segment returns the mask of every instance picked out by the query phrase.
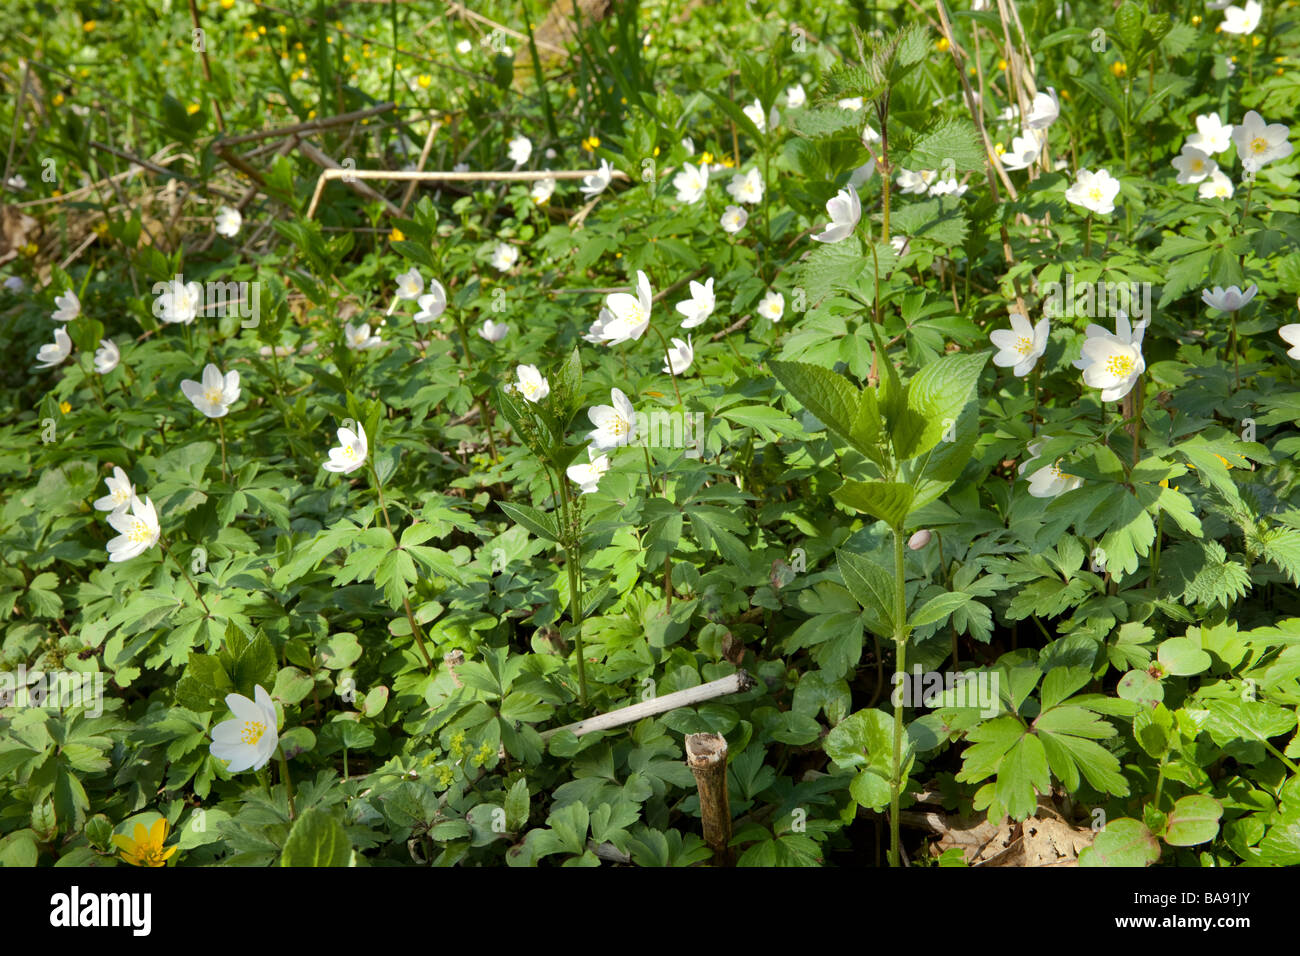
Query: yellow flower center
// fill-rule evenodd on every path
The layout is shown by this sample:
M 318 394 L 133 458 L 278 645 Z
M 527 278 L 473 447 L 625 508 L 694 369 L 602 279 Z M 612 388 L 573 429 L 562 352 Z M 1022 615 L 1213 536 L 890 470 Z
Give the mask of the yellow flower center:
M 136 518 L 127 535 L 132 543 L 146 543 L 151 537 L 151 533 L 147 524 L 140 519 Z
M 1027 355 L 1031 350 L 1033 346 L 1032 340 L 1028 337 L 1020 336 L 1017 339 L 1015 349 L 1020 355 Z
M 356 452 L 354 447 L 350 444 L 343 447 L 342 451 L 344 458 L 352 459 L 356 457 Z
M 1251 149 L 1253 153 L 1258 154 L 1266 152 L 1269 147 L 1269 142 L 1262 136 L 1254 138 L 1251 142 Z
M 1135 361 L 1131 356 L 1125 355 L 1112 355 L 1107 359 L 1106 366 L 1109 371 L 1114 375 L 1118 377 L 1125 377 L 1131 373 L 1135 365 Z
M 629 429 L 629 423 L 621 417 L 616 416 L 610 426 L 610 430 L 614 437 L 619 438 L 628 433 Z
M 1101 202 L 1102 198 L 1102 192 L 1099 187 L 1094 186 L 1089 189 L 1088 194 L 1089 198 L 1094 202 Z
M 1052 472 L 1054 477 L 1059 480 L 1068 479 L 1074 477 L 1070 474 L 1062 471 L 1058 459 L 1051 467 Z
M 204 393 L 204 397 L 207 402 L 212 405 L 219 405 L 222 403 L 223 391 L 221 387 L 213 387 L 208 389 Z
M 266 726 L 264 722 L 248 720 L 244 722 L 243 730 L 241 732 L 241 739 L 244 744 L 251 746 L 257 744 L 266 731 Z

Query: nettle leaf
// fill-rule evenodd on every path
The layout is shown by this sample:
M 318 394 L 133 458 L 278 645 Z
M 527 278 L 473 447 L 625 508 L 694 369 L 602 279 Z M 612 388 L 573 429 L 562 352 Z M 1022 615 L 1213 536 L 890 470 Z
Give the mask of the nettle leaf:
M 944 356 L 921 369 L 909 382 L 906 388 L 903 413 L 892 426 L 892 438 L 895 454 L 900 459 L 916 458 L 929 452 L 947 435 L 955 435 L 955 427 L 962 411 L 970 401 L 978 378 L 989 357 L 989 352 L 976 355 L 958 353 Z
M 891 212 L 891 230 L 902 236 L 928 239 L 948 248 L 958 248 L 964 244 L 968 231 L 968 223 L 961 201 L 955 197 L 941 196 L 903 205 Z
M 808 306 L 816 305 L 832 293 L 838 291 L 851 291 L 857 288 L 857 278 L 872 265 L 870 258 L 864 255 L 861 240 L 855 234 L 842 242 L 819 244 L 799 266 L 799 283 L 804 288 Z
M 1162 566 L 1162 577 L 1167 574 L 1167 586 L 1171 595 L 1178 596 L 1187 604 L 1205 603 L 1211 606 L 1218 605 L 1226 608 L 1245 595 L 1250 588 L 1250 575 L 1243 563 L 1228 559 L 1226 549 L 1216 541 L 1189 541 L 1170 549 Z
M 774 360 L 769 363 L 774 376 L 801 404 L 829 429 L 851 444 L 855 443 L 853 431 L 859 404 L 859 390 L 842 375 L 810 363 Z
M 902 144 L 902 151 L 892 159 L 895 163 L 910 169 L 934 169 L 945 175 L 971 171 L 983 171 L 986 161 L 986 155 L 975 127 L 969 119 L 948 117 L 936 121 L 907 144 Z

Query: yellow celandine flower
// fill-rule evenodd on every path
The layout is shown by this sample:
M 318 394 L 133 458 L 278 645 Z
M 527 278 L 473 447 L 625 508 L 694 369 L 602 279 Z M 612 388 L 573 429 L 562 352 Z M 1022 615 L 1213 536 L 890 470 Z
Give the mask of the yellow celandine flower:
M 97 25 L 97 22 L 93 20 L 88 20 L 83 23 L 83 31 L 87 33 L 94 31 Z
M 314 109 L 308 111 L 307 118 L 310 120 L 315 118 L 317 114 Z
M 278 32 L 282 35 L 286 35 L 288 31 L 285 25 L 282 24 L 277 27 Z
M 257 30 L 258 34 L 264 36 L 266 33 L 266 27 L 263 25 L 258 25 Z
M 193 115 L 200 111 L 201 107 L 199 104 L 193 103 L 189 103 L 186 109 L 188 115 Z
M 421 88 L 426 89 L 431 85 L 431 76 L 427 74 L 420 74 L 417 79 L 417 83 Z
M 298 52 L 298 58 L 299 62 L 306 62 L 307 58 L 304 52 Z
M 660 151 L 659 147 L 656 146 L 653 152 L 653 156 L 657 157 L 659 155 Z
M 52 104 L 56 107 L 60 106 L 65 100 L 64 96 L 60 93 L 56 93 L 52 99 Z
M 585 151 L 593 153 L 600 145 L 600 139 L 594 135 L 587 138 L 582 141 L 582 147 Z
M 1194 26 L 1199 26 L 1202 21 L 1202 17 L 1199 15 L 1193 15 L 1191 21 Z
M 62 414 L 66 414 L 71 411 L 71 407 L 70 402 L 64 401 L 60 403 L 59 407 Z
M 389 238 L 391 242 L 403 241 L 405 237 L 401 230 L 395 227 L 391 231 Z
M 724 167 L 729 168 L 734 168 L 735 164 L 733 160 L 729 157 L 724 155 L 721 159 L 721 163 Z
M 1262 44 L 1262 39 L 1257 35 L 1251 37 L 1252 46 L 1256 47 Z
M 228 10 L 232 9 L 234 5 L 234 0 L 221 0 L 221 5 L 223 9 Z
M 179 849 L 175 846 L 165 849 L 163 845 L 167 837 L 168 827 L 166 819 L 160 817 L 147 831 L 143 824 L 136 823 L 132 837 L 121 835 L 114 835 L 111 840 L 121 851 L 121 860 L 134 866 L 153 867 L 163 867 L 171 856 Z
M 997 66 L 1000 71 L 1006 71 L 1008 68 L 1008 62 L 1004 59 L 999 59 Z
M 710 152 L 706 151 L 701 154 L 701 163 L 704 165 L 712 165 L 714 158 Z
M 303 45 L 301 41 L 297 41 L 294 45 L 294 49 L 299 50 L 303 50 Z
M 943 52 L 947 51 L 949 47 L 949 42 L 946 37 L 942 37 L 936 42 L 935 46 L 938 51 Z
M 1127 69 L 1126 64 L 1118 60 L 1117 62 L 1113 63 L 1110 68 L 1113 75 L 1117 77 L 1125 76 Z

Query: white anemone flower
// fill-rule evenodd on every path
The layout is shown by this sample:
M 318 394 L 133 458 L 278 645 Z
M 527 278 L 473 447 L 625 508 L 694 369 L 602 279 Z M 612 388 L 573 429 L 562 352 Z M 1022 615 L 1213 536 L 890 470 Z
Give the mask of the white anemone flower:
M 456 46 L 456 51 L 462 55 L 466 55 L 472 52 L 473 46 L 469 39 L 461 39 Z
M 479 336 L 489 342 L 494 343 L 499 342 L 505 338 L 509 331 L 509 326 L 505 323 L 495 323 L 490 319 L 486 319 L 481 327 L 478 331 Z
M 1289 358 L 1300 360 L 1300 324 L 1287 324 L 1278 329 L 1278 334 L 1291 348 L 1286 352 Z
M 93 501 L 94 510 L 113 512 L 126 508 L 132 503 L 136 493 L 134 487 L 125 471 L 119 466 L 114 466 L 113 475 L 105 479 L 109 494 Z
M 610 294 L 596 321 L 590 329 L 588 340 L 614 345 L 631 340 L 638 340 L 649 326 L 652 304 L 652 292 L 648 278 L 642 270 L 637 272 L 636 295 L 621 292 Z
M 1043 139 L 1031 130 L 1013 138 L 1011 148 L 999 157 L 1003 167 L 1008 170 L 1021 170 L 1032 166 L 1038 159 L 1042 151 Z
M 674 176 L 672 183 L 677 191 L 677 200 L 689 204 L 694 204 L 704 197 L 708 185 L 709 173 L 707 165 L 702 162 L 698 167 L 688 163 L 683 163 L 682 169 Z
M 1202 199 L 1231 199 L 1235 192 L 1235 188 L 1230 178 L 1216 165 L 1208 179 L 1200 183 L 1198 190 L 1198 197 Z
M 863 97 L 849 97 L 837 100 L 837 105 L 839 108 L 846 109 L 853 111 L 859 111 L 865 106 L 865 101 Z
M 94 366 L 97 372 L 102 375 L 107 374 L 117 367 L 121 359 L 119 347 L 110 339 L 100 339 L 100 347 L 94 354 Z
M 235 207 L 222 206 L 217 211 L 214 217 L 215 229 L 218 234 L 227 238 L 232 238 L 237 235 L 242 225 L 242 215 Z
M 589 410 L 589 418 L 595 429 L 589 433 L 589 440 L 595 449 L 602 452 L 629 445 L 636 439 L 637 431 L 635 409 L 627 397 L 619 388 L 612 388 L 611 393 L 612 405 L 597 406 Z
M 1120 189 L 1120 183 L 1104 169 L 1099 169 L 1095 173 L 1085 169 L 1081 169 L 1074 184 L 1066 190 L 1065 197 L 1070 203 L 1084 208 L 1099 215 L 1108 215 L 1114 211 L 1114 200 Z
M 720 224 L 723 230 L 729 234 L 735 234 L 744 228 L 748 219 L 748 213 L 742 206 L 728 205 L 720 219 Z
M 758 313 L 773 322 L 779 322 L 783 316 L 785 304 L 783 295 L 775 291 L 768 291 L 760 302 L 757 308 Z
M 946 178 L 936 182 L 929 188 L 929 195 L 933 196 L 950 195 L 960 196 L 966 193 L 969 189 L 969 185 L 964 183 L 960 183 L 954 178 Z
M 520 365 L 517 369 L 517 382 L 516 389 L 525 400 L 531 403 L 537 403 L 548 396 L 550 392 L 549 382 L 543 377 L 534 365 Z
M 582 463 L 570 466 L 566 469 L 567 476 L 574 482 L 579 485 L 581 494 L 589 494 L 598 490 L 599 479 L 610 469 L 610 462 L 608 456 L 604 454 L 597 454 L 595 450 L 589 446 L 587 450 L 589 463 Z
M 429 292 L 420 296 L 417 300 L 418 310 L 412 318 L 416 323 L 423 324 L 435 320 L 443 314 L 447 305 L 446 291 L 440 282 L 436 280 L 431 280 L 429 286 Z
M 211 418 L 225 417 L 230 407 L 240 396 L 240 377 L 238 371 L 232 371 L 223 375 L 215 364 L 209 363 L 203 370 L 201 382 L 187 379 L 181 382 L 181 390 L 200 412 Z
M 693 347 L 690 335 L 685 341 L 677 337 L 672 338 L 672 347 L 667 351 L 665 364 L 663 369 L 665 374 L 671 374 L 677 376 L 684 374 L 690 367 L 693 362 L 694 356 Z
M 409 271 L 399 274 L 396 278 L 397 291 L 397 299 L 409 301 L 418 299 L 424 290 L 424 281 L 417 268 L 412 267 Z
M 203 297 L 203 287 L 196 281 L 185 283 L 177 279 L 173 279 L 155 301 L 154 314 L 163 322 L 173 324 L 192 324 L 202 307 Z
M 1241 124 L 1235 127 L 1231 135 L 1244 169 L 1255 172 L 1268 162 L 1289 156 L 1294 149 L 1288 140 L 1289 128 L 1281 123 L 1266 124 L 1258 112 L 1253 110 L 1247 113 Z
M 811 236 L 814 241 L 825 243 L 836 243 L 852 235 L 861 217 L 861 204 L 856 189 L 851 185 L 838 191 L 835 197 L 827 201 L 826 209 L 831 221 L 822 232 Z
M 325 470 L 335 473 L 348 474 L 359 468 L 366 462 L 368 454 L 368 441 L 362 425 L 358 421 L 355 431 L 347 427 L 340 427 L 336 432 L 340 446 L 331 448 L 328 453 L 328 459 L 322 466 Z
M 548 202 L 556 189 L 557 182 L 552 176 L 535 181 L 530 191 L 530 196 L 536 205 L 542 205 Z
M 775 128 L 779 121 L 779 113 L 774 105 L 765 119 L 760 100 L 756 98 L 753 103 L 743 108 L 743 112 L 754 124 L 760 133 L 764 133 L 770 128 Z
M 612 179 L 613 169 L 607 160 L 601 158 L 599 168 L 593 173 L 583 177 L 580 188 L 581 192 L 590 199 L 602 193 L 609 185 Z
M 1054 123 L 1059 116 L 1060 108 L 1059 99 L 1054 88 L 1048 87 L 1046 92 L 1038 92 L 1033 99 L 1030 111 L 1025 120 L 1024 126 L 1029 129 L 1036 130 L 1046 130 Z
M 685 317 L 681 323 L 681 328 L 690 329 L 703 324 L 712 313 L 716 304 L 713 286 L 714 279 L 711 277 L 703 284 L 692 280 L 689 285 L 691 298 L 676 304 L 675 309 Z
M 56 328 L 54 332 L 54 343 L 42 346 L 38 351 L 36 369 L 52 368 L 62 363 L 72 351 L 72 341 L 66 332 L 61 328 Z
M 351 349 L 361 351 L 374 349 L 382 345 L 383 340 L 377 335 L 372 335 L 369 323 L 363 323 L 359 326 L 354 326 L 350 323 L 345 323 L 344 331 L 346 344 Z
M 1201 149 L 1185 144 L 1179 156 L 1172 159 L 1172 164 L 1178 173 L 1176 181 L 1180 184 L 1193 184 L 1202 182 L 1212 175 L 1218 169 L 1217 162 Z
M 1199 150 L 1208 155 L 1216 155 L 1229 149 L 1234 126 L 1223 124 L 1218 115 L 1213 113 L 1199 115 L 1194 119 L 1198 131 L 1187 138 L 1185 145 Z
M 1100 389 L 1102 402 L 1118 401 L 1131 391 L 1145 369 L 1145 362 L 1140 347 L 1140 335 L 1137 343 L 1123 341 L 1121 336 L 1108 334 L 1094 335 L 1093 330 L 1098 326 L 1089 326 L 1080 360 L 1083 364 L 1082 375 L 1084 383 L 1090 387 Z M 1138 329 L 1145 328 L 1141 322 Z
M 756 166 L 745 174 L 735 174 L 727 188 L 728 193 L 740 203 L 755 204 L 761 202 L 764 191 L 764 183 L 760 172 Z
M 1234 285 L 1226 288 L 1216 286 L 1211 289 L 1205 289 L 1202 293 L 1202 300 L 1206 305 L 1224 312 L 1235 312 L 1240 310 L 1254 298 L 1258 291 L 1257 285 L 1252 284 L 1243 291 L 1240 287 Z
M 1253 33 L 1260 21 L 1262 12 L 1262 5 L 1256 0 L 1248 0 L 1243 7 L 1229 6 L 1224 9 L 1224 20 L 1221 26 L 1224 32 L 1233 34 L 1246 35 Z
M 56 309 L 50 316 L 54 321 L 66 322 L 76 318 L 80 315 L 81 307 L 78 296 L 71 289 L 60 295 L 56 295 L 54 300 Z
M 521 135 L 510 140 L 508 144 L 508 156 L 516 166 L 521 166 L 527 162 L 532 152 L 532 143 L 528 138 Z
M 900 167 L 897 173 L 896 182 L 904 194 L 921 194 L 926 192 L 937 177 L 937 170 L 926 170 L 914 171 Z
M 1046 444 L 1046 440 L 1040 440 L 1029 444 L 1028 449 L 1029 457 L 1019 465 L 1018 472 L 1022 477 L 1034 465 L 1038 465 L 1029 475 L 1028 479 L 1030 496 L 1039 498 L 1052 498 L 1076 489 L 1082 485 L 1082 479 L 1061 471 L 1060 460 L 1043 466 L 1036 456 L 1041 448 Z
M 519 251 L 516 247 L 504 242 L 499 242 L 491 255 L 490 264 L 501 272 L 508 272 L 517 262 L 519 258 Z
M 146 552 L 158 542 L 161 533 L 156 508 L 149 497 L 142 502 L 137 496 L 132 495 L 129 508 L 121 506 L 112 511 L 107 519 L 109 524 L 120 534 L 107 542 L 106 547 L 111 563 L 123 562 Z
M 796 83 L 786 89 L 786 101 L 787 107 L 793 109 L 805 107 L 807 96 L 802 83 Z
M 213 726 L 210 752 L 214 758 L 227 762 L 227 771 L 233 774 L 247 770 L 258 771 L 271 760 L 279 743 L 275 706 L 268 692 L 259 684 L 255 688 L 255 699 L 251 700 L 237 693 L 228 694 L 224 700 L 234 717 Z
M 1032 326 L 1025 315 L 1017 313 L 1010 313 L 1010 329 L 997 329 L 990 334 L 990 342 L 1000 350 L 993 358 L 994 365 L 1001 367 L 1012 367 L 1015 377 L 1023 377 L 1029 374 L 1046 349 L 1050 333 L 1050 320 L 1045 317 Z

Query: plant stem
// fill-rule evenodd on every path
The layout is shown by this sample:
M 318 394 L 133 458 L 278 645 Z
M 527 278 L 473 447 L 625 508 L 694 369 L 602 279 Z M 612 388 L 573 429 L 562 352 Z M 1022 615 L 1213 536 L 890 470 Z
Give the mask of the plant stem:
M 894 703 L 894 727 L 891 778 L 890 842 L 889 861 L 891 867 L 899 867 L 901 850 L 899 827 L 900 797 L 902 787 L 901 770 L 903 732 L 903 694 L 897 694 Z M 906 628 L 905 557 L 902 525 L 894 527 L 895 603 L 894 637 L 896 652 L 896 674 L 906 675 Z
M 575 530 L 571 524 L 572 502 L 570 493 L 562 475 L 559 481 L 562 499 L 563 520 L 565 525 L 566 551 L 566 569 L 568 574 L 570 593 L 570 612 L 574 630 L 579 686 L 579 702 L 581 707 L 586 708 L 588 699 L 585 672 L 585 653 L 582 638 L 582 627 L 583 615 L 581 601 L 580 576 L 581 551 Z
M 653 330 L 663 346 L 665 354 L 665 361 L 671 376 L 675 395 L 678 406 L 682 405 L 682 402 L 678 386 L 675 372 L 673 372 L 668 343 L 661 332 L 651 324 L 651 329 Z
M 276 749 L 282 777 L 285 784 L 290 814 L 290 818 L 291 822 L 296 816 L 294 797 L 294 789 L 289 770 L 287 756 L 286 758 L 282 745 Z
M 1085 258 L 1091 258 L 1092 250 L 1091 224 L 1092 220 L 1092 216 L 1090 212 L 1085 218 L 1085 245 L 1084 254 Z
M 177 564 L 183 576 L 192 589 L 208 617 L 211 617 L 211 612 L 198 589 L 185 568 L 183 563 L 177 560 Z M 164 539 L 160 535 L 159 540 L 159 546 L 165 555 L 169 555 Z
M 229 475 L 227 463 L 227 450 L 226 441 L 224 433 L 224 420 L 222 416 L 217 419 L 222 450 L 222 468 L 223 480 L 229 482 Z
M 413 637 L 430 673 L 434 671 L 434 665 L 424 643 L 422 632 L 415 619 L 408 597 L 404 592 L 403 597 L 403 605 Z M 378 475 L 372 452 L 368 462 L 376 491 L 379 505 L 388 531 L 392 534 L 392 527 L 387 510 L 382 488 L 382 483 Z

